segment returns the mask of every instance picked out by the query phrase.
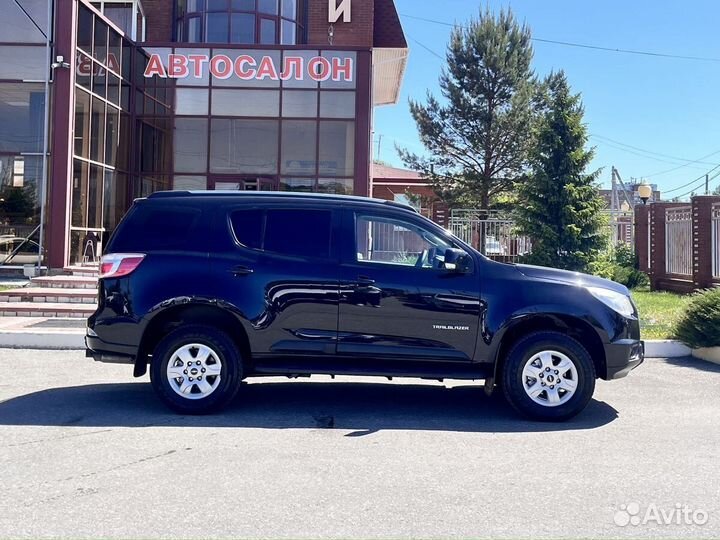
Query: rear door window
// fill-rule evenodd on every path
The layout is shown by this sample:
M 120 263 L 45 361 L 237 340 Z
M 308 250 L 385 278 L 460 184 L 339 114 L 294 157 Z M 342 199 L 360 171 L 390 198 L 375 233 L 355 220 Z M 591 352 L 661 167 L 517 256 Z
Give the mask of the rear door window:
M 286 209 L 270 208 L 265 210 L 259 209 L 235 210 L 230 215 L 230 221 L 236 240 L 245 247 L 287 256 L 318 258 L 331 258 L 332 212 L 328 210 L 300 209 Z
M 262 249 L 262 245 L 265 211 L 260 209 L 251 209 L 247 210 L 237 210 L 231 213 L 230 217 L 232 229 L 236 239 L 241 245 L 251 249 Z
M 284 255 L 318 258 L 330 258 L 332 223 L 332 212 L 323 210 L 287 209 L 271 209 L 267 211 L 264 250 Z

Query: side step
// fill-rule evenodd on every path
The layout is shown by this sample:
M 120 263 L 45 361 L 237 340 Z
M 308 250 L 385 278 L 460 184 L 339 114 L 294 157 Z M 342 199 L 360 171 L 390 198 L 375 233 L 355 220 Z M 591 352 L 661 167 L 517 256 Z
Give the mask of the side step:
M 393 377 L 409 377 L 436 380 L 449 379 L 472 380 L 482 380 L 492 375 L 492 364 L 463 364 L 451 362 L 406 361 L 388 360 L 372 360 L 364 361 L 356 359 L 338 358 L 331 361 L 325 361 L 314 358 L 308 358 L 306 363 L 295 358 L 288 359 L 256 360 L 253 371 L 249 375 L 277 375 L 295 377 L 314 374 L 319 375 L 339 375 Z

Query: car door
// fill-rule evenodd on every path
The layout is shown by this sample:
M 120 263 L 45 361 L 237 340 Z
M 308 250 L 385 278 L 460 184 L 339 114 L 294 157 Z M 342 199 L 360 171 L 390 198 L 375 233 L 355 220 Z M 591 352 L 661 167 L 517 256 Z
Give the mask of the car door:
M 293 205 L 265 205 L 258 207 L 239 206 L 228 208 L 222 219 L 231 239 L 226 249 L 212 259 L 217 288 L 222 296 L 239 311 L 248 324 L 254 359 L 308 354 L 313 356 L 334 354 L 336 349 L 338 310 L 338 254 L 337 242 L 333 235 L 340 218 L 339 212 L 326 207 L 298 206 L 296 200 Z
M 446 249 L 462 247 L 439 228 L 420 217 L 403 210 L 369 210 L 348 208 L 343 216 L 342 259 L 340 274 L 340 292 L 338 354 L 374 358 L 467 362 L 473 358 L 480 320 L 479 281 L 476 264 L 472 264 L 468 272 L 460 273 L 445 267 L 444 258 Z M 465 253 L 474 260 L 473 254 Z

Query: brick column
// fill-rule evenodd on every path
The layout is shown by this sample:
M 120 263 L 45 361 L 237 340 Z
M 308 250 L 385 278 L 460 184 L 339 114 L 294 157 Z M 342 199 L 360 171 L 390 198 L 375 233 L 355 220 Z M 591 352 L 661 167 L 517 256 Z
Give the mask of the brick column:
M 692 199 L 692 207 L 693 259 L 693 282 L 696 289 L 710 288 L 713 284 L 712 265 L 712 205 L 720 202 L 720 197 L 714 196 L 697 196 Z
M 57 0 L 56 9 L 54 55 L 62 55 L 72 68 L 55 68 L 52 95 L 51 123 L 52 129 L 49 185 L 47 205 L 46 253 L 48 267 L 52 269 L 64 268 L 66 261 L 66 253 L 68 249 L 68 234 L 70 223 L 69 197 L 72 166 L 73 122 L 74 114 L 75 34 L 77 2 L 73 0 Z
M 665 215 L 666 205 L 661 203 L 654 203 L 649 206 L 650 220 L 650 268 L 648 273 L 650 278 L 651 290 L 658 290 L 659 281 L 665 274 L 665 253 L 666 249 L 665 238 Z
M 634 238 L 636 258 L 638 263 L 638 269 L 644 272 L 649 272 L 649 262 L 650 264 L 649 253 L 649 206 L 645 205 L 636 205 L 634 211 Z

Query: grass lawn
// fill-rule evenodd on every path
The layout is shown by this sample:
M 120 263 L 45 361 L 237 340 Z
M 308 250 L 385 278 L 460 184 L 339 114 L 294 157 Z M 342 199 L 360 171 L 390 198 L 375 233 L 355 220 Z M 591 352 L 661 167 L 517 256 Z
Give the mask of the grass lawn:
M 690 301 L 690 296 L 683 296 L 668 292 L 632 291 L 632 296 L 638 308 L 639 313 L 642 339 L 671 339 L 673 326 L 675 322 L 683 311 L 684 307 Z

